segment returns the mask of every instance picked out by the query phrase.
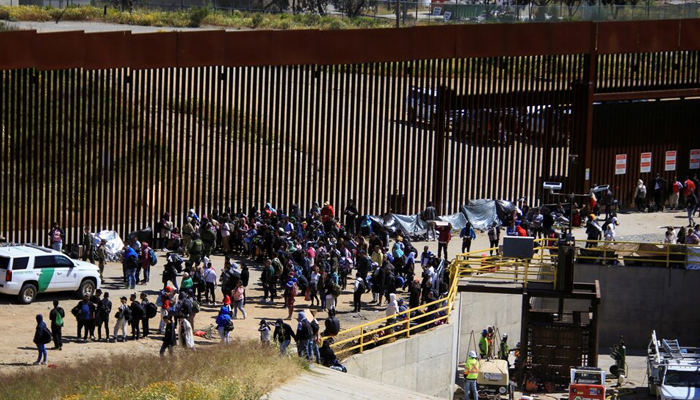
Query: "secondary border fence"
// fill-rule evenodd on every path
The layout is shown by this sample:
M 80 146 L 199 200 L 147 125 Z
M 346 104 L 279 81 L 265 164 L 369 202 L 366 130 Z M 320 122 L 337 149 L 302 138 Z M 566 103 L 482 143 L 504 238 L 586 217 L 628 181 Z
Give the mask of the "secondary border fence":
M 561 200 L 542 191 L 542 181 L 563 181 L 565 191 L 586 192 L 591 182 L 587 172 L 602 185 L 615 173 L 598 154 L 635 151 L 651 145 L 655 154 L 674 148 L 678 150 L 678 170 L 663 172 L 666 178 L 687 172 L 688 156 L 683 149 L 699 148 L 697 101 L 648 102 L 641 112 L 626 99 L 700 96 L 700 20 L 651 22 L 473 25 L 342 31 L 169 32 L 153 34 L 13 31 L 0 34 L 0 233 L 12 242 L 45 242 L 47 229 L 54 220 L 67 228 L 67 244 L 79 242 L 83 226 L 127 233 L 156 224 L 162 212 L 171 212 L 178 227 L 190 207 L 202 213 L 259 209 L 268 201 L 281 211 L 296 203 L 305 211 L 315 202 L 329 201 L 340 214 L 351 198 L 363 214 L 381 215 L 389 211 L 414 215 L 431 199 L 442 215 L 475 198 L 524 199 L 531 205 Z M 685 112 L 674 114 L 673 136 L 664 127 L 637 125 L 630 131 L 624 122 L 653 116 L 668 103 L 683 103 Z M 606 143 L 593 132 L 594 110 L 599 102 L 625 103 L 626 112 L 606 113 L 595 124 L 618 121 L 619 128 Z M 632 186 L 640 175 L 630 167 L 629 174 L 615 176 L 621 186 Z M 663 171 L 664 157 L 656 155 L 651 171 Z
M 464 282 L 493 284 L 520 285 L 526 288 L 533 283 L 551 285 L 552 290 L 556 289 L 557 275 L 557 251 L 558 247 L 556 239 L 535 239 L 534 244 L 534 255 L 532 259 L 526 260 L 499 256 L 497 248 L 483 249 L 457 255 L 445 273 L 445 280 L 449 283 L 447 292 L 440 298 L 413 308 L 407 308 L 392 315 L 383 317 L 342 330 L 334 337 L 332 346 L 341 359 L 404 338 L 405 338 L 450 322 L 450 315 L 454 307 L 460 281 Z M 690 245 L 620 241 L 598 241 L 576 240 L 574 258 L 575 262 L 582 265 L 612 265 L 622 268 L 637 268 L 641 267 L 660 268 L 700 269 L 700 247 Z M 485 255 L 495 251 L 495 256 Z

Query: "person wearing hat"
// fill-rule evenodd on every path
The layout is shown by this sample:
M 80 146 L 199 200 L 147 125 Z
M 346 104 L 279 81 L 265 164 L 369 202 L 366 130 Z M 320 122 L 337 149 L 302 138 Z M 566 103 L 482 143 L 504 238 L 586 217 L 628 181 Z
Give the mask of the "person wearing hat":
M 107 239 L 101 239 L 99 245 L 96 250 L 96 257 L 98 264 L 100 275 L 100 279 L 103 280 L 103 275 L 106 259 L 107 261 L 108 254 L 106 244 L 107 246 Z
M 233 329 L 232 322 L 230 314 L 230 310 L 226 307 L 222 307 L 219 311 L 218 315 L 216 319 L 217 329 L 221 338 L 223 344 L 229 344 L 230 338 L 230 333 Z
M 325 201 L 323 207 L 321 210 L 321 221 L 325 223 L 326 221 L 334 219 L 335 215 L 333 207 L 330 205 L 329 201 Z
M 489 351 L 488 333 L 487 329 L 483 329 L 481 333 L 481 339 L 480 337 L 478 348 L 479 346 L 479 352 L 480 358 L 485 359 L 488 357 Z
M 468 358 L 465 363 L 464 374 L 464 378 L 465 382 L 464 384 L 465 400 L 469 400 L 471 395 L 473 400 L 478 400 L 479 398 L 477 387 L 477 382 L 479 367 L 480 367 L 477 358 L 476 352 L 472 350 L 468 354 Z
M 127 337 L 126 330 L 127 321 L 130 320 L 131 311 L 127 304 L 127 297 L 123 295 L 120 299 L 121 303 L 118 308 L 115 317 L 117 321 L 114 328 L 114 332 L 113 336 L 115 340 L 118 340 L 118 333 L 121 328 L 122 331 L 122 341 L 125 342 L 127 341 Z
M 159 353 L 162 357 L 167 349 L 172 356 L 173 352 L 173 348 L 177 343 L 177 333 L 174 326 L 171 315 L 167 315 L 163 317 L 163 321 L 165 325 L 165 333 L 162 340 L 162 345 Z
M 588 223 L 587 221 L 586 229 L 587 239 L 586 248 L 595 247 L 600 239 L 602 234 L 602 228 L 598 223 L 595 214 L 590 214 Z
M 311 358 L 311 355 L 309 351 L 309 342 L 313 337 L 313 328 L 308 320 L 304 311 L 299 311 L 297 318 L 298 324 L 296 333 L 295 337 L 297 345 L 298 355 L 300 357 L 306 357 L 310 362 Z
M 502 338 L 500 344 L 499 355 L 498 353 L 499 359 L 504 360 L 508 362 L 509 353 L 510 353 L 509 347 L 507 342 L 508 340 L 508 335 L 507 333 L 502 335 Z

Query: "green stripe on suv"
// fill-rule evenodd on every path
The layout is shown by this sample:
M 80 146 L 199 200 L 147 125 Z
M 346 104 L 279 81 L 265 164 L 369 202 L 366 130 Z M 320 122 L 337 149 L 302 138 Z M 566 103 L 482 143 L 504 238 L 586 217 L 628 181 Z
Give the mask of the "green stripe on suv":
M 55 269 L 53 268 L 47 268 L 39 270 L 41 271 L 41 275 L 39 276 L 38 283 L 38 292 L 42 292 L 46 291 L 51 281 L 54 274 Z

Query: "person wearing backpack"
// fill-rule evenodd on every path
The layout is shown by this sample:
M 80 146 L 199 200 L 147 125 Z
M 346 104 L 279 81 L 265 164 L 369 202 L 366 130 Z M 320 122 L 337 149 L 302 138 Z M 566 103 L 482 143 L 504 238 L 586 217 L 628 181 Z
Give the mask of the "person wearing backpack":
M 109 297 L 109 293 L 105 292 L 102 299 L 98 302 L 97 307 L 97 313 L 96 322 L 98 337 L 98 341 L 102 341 L 102 327 L 104 324 L 105 332 L 105 340 L 109 341 L 109 336 L 110 331 L 109 326 L 109 321 L 112 308 L 112 303 Z
M 219 311 L 218 315 L 216 319 L 217 329 L 220 336 L 223 344 L 229 344 L 230 336 L 230 332 L 233 331 L 233 322 L 230 315 L 228 307 L 222 307 Z
M 59 301 L 54 299 L 53 304 L 54 308 L 50 311 L 49 318 L 51 322 L 51 329 L 53 337 L 54 345 L 54 349 L 62 350 L 62 328 L 64 324 L 65 312 L 63 308 L 59 307 Z
M 43 319 L 42 314 L 37 314 L 36 319 L 37 323 L 34 336 L 33 341 L 37 347 L 38 352 L 38 356 L 37 361 L 34 362 L 34 365 L 47 365 L 47 353 L 45 345 L 51 342 L 52 338 L 52 334 L 48 329 Z
M 279 344 L 280 348 L 280 354 L 284 356 L 292 338 L 296 340 L 296 336 L 293 330 L 289 324 L 284 323 L 282 319 L 280 318 L 275 321 L 275 327 L 273 335 L 273 339 Z
M 145 292 L 140 293 L 141 304 L 144 311 L 142 322 L 142 337 L 145 338 L 149 335 L 149 319 L 154 317 L 157 315 L 158 309 L 156 304 L 149 301 Z
M 141 268 L 143 271 L 143 279 L 139 284 L 145 284 L 149 282 L 150 278 L 150 268 L 157 263 L 157 257 L 153 249 L 150 248 L 148 242 L 143 242 L 140 260 L 141 264 Z M 137 281 L 139 274 L 137 271 Z
M 302 311 L 298 313 L 297 319 L 298 323 L 297 330 L 295 337 L 297 345 L 298 355 L 300 357 L 306 357 L 310 362 L 311 356 L 309 349 L 309 340 L 312 340 L 313 336 L 313 328 L 308 320 L 307 320 L 305 312 Z
M 81 341 L 80 336 L 81 331 L 84 327 L 84 335 L 82 341 L 87 342 L 89 331 L 90 333 L 90 327 L 94 324 L 96 307 L 94 303 L 90 301 L 90 297 L 89 294 L 85 293 L 82 300 L 72 309 L 72 313 L 77 319 L 78 324 L 77 333 L 77 340 Z
M 131 302 L 132 302 L 130 307 L 131 313 L 132 339 L 135 340 L 139 340 L 140 334 L 140 321 L 144 318 L 145 314 L 142 304 L 137 300 L 136 294 L 132 294 L 130 297 Z
M 165 332 L 164 336 L 162 340 L 162 345 L 159 353 L 161 357 L 165 354 L 166 348 L 172 356 L 174 347 L 177 343 L 177 332 L 171 317 L 170 315 L 163 316 L 163 320 L 165 327 Z

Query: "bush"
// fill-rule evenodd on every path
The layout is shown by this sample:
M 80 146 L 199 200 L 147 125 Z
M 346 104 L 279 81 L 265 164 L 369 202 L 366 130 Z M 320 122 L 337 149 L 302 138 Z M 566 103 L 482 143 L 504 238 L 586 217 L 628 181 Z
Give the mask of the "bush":
M 260 27 L 262 24 L 264 20 L 263 15 L 260 13 L 255 13 L 252 15 L 251 24 L 253 28 L 255 28 Z
M 210 10 L 205 7 L 194 8 L 190 10 L 188 17 L 189 17 L 189 27 L 195 28 L 201 26 L 203 20 L 210 14 Z

